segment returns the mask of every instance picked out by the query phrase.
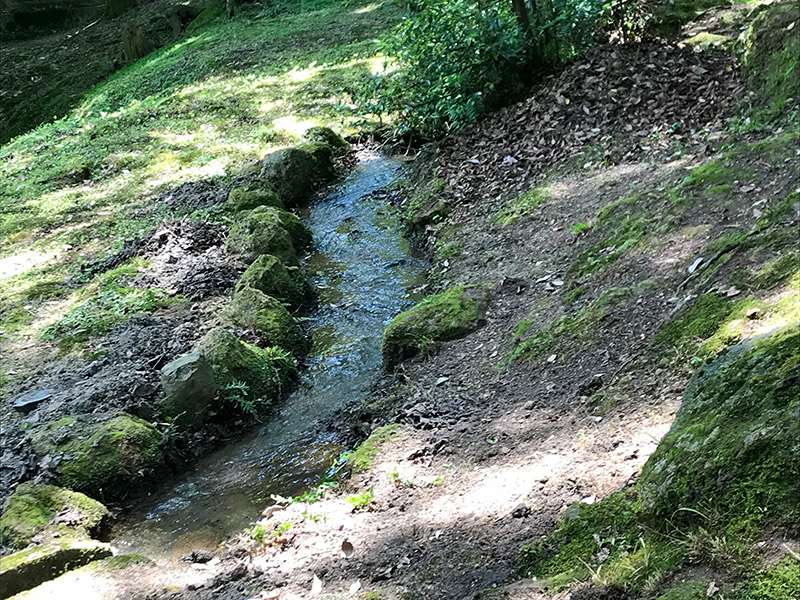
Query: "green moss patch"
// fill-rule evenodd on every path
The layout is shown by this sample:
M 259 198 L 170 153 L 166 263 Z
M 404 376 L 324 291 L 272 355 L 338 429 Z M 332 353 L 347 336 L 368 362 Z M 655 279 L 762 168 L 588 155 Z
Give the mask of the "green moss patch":
M 226 400 L 242 412 L 252 414 L 281 397 L 289 388 L 296 374 L 295 360 L 285 351 L 276 347 L 263 348 L 241 341 L 232 333 L 221 327 L 217 327 L 208 332 L 197 345 L 195 351 L 204 356 L 212 366 L 218 384 Z
M 758 573 L 746 583 L 740 586 L 733 594 L 733 600 L 795 600 L 800 597 L 800 561 L 791 556 L 785 556 L 779 563 Z
M 243 186 L 234 187 L 229 193 L 228 198 L 228 202 L 235 210 L 249 210 L 261 206 L 268 206 L 283 209 L 285 208 L 276 187 L 268 181 L 260 180 L 256 181 Z
M 397 315 L 386 327 L 383 334 L 382 351 L 385 367 L 391 368 L 403 360 L 427 350 L 434 342 L 454 339 L 475 330 L 485 322 L 485 314 L 489 301 L 488 290 L 479 286 L 460 286 L 445 292 L 427 297 L 409 310 Z
M 161 434 L 153 425 L 139 418 L 123 414 L 104 422 L 90 423 L 82 419 L 69 417 L 36 429 L 31 436 L 32 445 L 38 456 L 62 454 L 63 458 L 58 467 L 60 485 L 94 496 L 113 497 L 124 494 L 127 484 L 160 467 L 164 461 L 160 446 Z
M 267 254 L 276 256 L 286 263 L 293 265 L 297 263 L 297 254 L 290 235 L 281 225 L 277 218 L 272 219 L 260 212 L 264 219 L 248 214 L 237 220 L 230 230 L 226 242 L 227 249 L 230 254 L 241 257 L 245 262 L 250 263 L 256 260 L 259 256 Z
M 372 432 L 370 436 L 359 445 L 359 447 L 348 456 L 347 461 L 350 466 L 355 473 L 364 472 L 371 468 L 374 459 L 378 454 L 381 447 L 395 437 L 398 434 L 399 424 L 391 424 L 385 426 L 379 427 Z
M 313 291 L 303 271 L 294 266 L 287 267 L 277 256 L 265 254 L 258 257 L 248 268 L 242 276 L 236 286 L 237 291 L 246 288 L 254 289 L 279 300 L 294 309 L 309 305 L 313 300 Z
M 561 316 L 548 326 L 538 330 L 532 335 L 528 335 L 530 321 L 523 321 L 515 327 L 512 348 L 507 357 L 508 362 L 523 359 L 533 359 L 558 344 L 571 343 L 571 352 L 577 352 L 587 344 L 592 342 L 595 326 L 613 311 L 627 305 L 632 292 L 626 288 L 616 288 L 607 292 L 574 314 Z
M 311 232 L 308 228 L 297 215 L 281 209 L 269 206 L 261 206 L 251 211 L 247 218 L 258 222 L 267 226 L 277 225 L 286 231 L 291 239 L 294 249 L 298 251 L 303 251 L 307 249 L 311 246 L 312 238 Z
M 763 8 L 753 21 L 747 34 L 746 47 L 743 61 L 748 73 L 751 88 L 755 91 L 758 102 L 765 117 L 769 118 L 777 116 L 789 109 L 795 109 L 800 98 L 800 38 L 796 29 L 800 24 L 800 9 L 796 3 L 785 3 Z M 788 106 L 789 99 L 794 101 Z
M 530 190 L 501 208 L 493 215 L 492 220 L 496 223 L 502 226 L 510 224 L 524 217 L 529 215 L 539 206 L 547 201 L 550 197 L 550 193 L 549 186 L 540 186 Z
M 800 492 L 800 418 L 800 380 L 796 377 L 800 364 L 800 327 L 792 325 L 771 336 L 731 348 L 728 352 L 700 369 L 686 390 L 681 408 L 671 429 L 644 467 L 639 485 L 642 510 L 657 519 L 679 520 L 692 514 L 675 514 L 678 508 L 710 506 L 717 513 L 726 516 L 738 530 L 763 522 L 790 522 L 798 517 Z
M 84 536 L 97 530 L 110 514 L 105 506 L 81 493 L 50 485 L 30 483 L 24 483 L 19 486 L 3 505 L 3 513 L 0 517 L 0 543 L 20 549 L 28 545 L 33 537 L 47 529 L 60 535 Z M 62 519 L 53 517 L 62 511 L 67 511 Z
M 231 302 L 225 309 L 225 315 L 233 324 L 253 330 L 259 335 L 264 345 L 279 347 L 296 355 L 303 355 L 308 349 L 308 342 L 304 333 L 295 319 L 278 300 L 267 295 L 260 291 L 247 286 L 240 286 L 236 291 Z

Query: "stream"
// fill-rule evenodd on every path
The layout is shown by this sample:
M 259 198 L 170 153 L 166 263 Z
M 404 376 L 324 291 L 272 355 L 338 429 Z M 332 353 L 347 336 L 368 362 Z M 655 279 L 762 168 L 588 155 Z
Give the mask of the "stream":
M 329 470 L 343 449 L 334 435 L 318 432 L 317 420 L 333 417 L 339 410 L 366 397 L 381 370 L 380 345 L 383 325 L 414 299 L 414 288 L 423 282 L 424 259 L 414 254 L 402 236 L 399 213 L 380 194 L 370 195 L 388 185 L 403 172 L 400 163 L 375 153 L 361 153 L 353 171 L 334 191 L 311 205 L 306 222 L 313 232 L 316 251 L 306 261 L 310 276 L 319 293 L 319 306 L 306 317 L 306 327 L 315 340 L 296 392 L 272 410 L 264 424 L 200 459 L 190 471 L 177 477 L 123 515 L 114 530 L 112 544 L 120 551 L 141 553 L 160 563 L 170 562 L 195 549 L 213 550 L 220 542 L 244 530 L 258 518 L 261 510 L 270 503 L 270 495 L 293 496 L 309 489 Z

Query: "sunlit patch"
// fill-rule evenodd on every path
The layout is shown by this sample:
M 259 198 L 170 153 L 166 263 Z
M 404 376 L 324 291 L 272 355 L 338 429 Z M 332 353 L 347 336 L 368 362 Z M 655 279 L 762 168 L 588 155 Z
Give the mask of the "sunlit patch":
M 302 120 L 294 115 L 289 115 L 284 117 L 279 118 L 272 121 L 273 126 L 276 131 L 281 131 L 291 133 L 298 137 L 302 137 L 308 129 L 317 125 L 315 122 L 308 120 Z
M 61 255 L 61 251 L 50 251 L 46 252 L 34 249 L 0 258 L 0 279 L 5 280 L 33 268 L 42 266 L 58 259 Z
M 359 8 L 353 11 L 354 14 L 365 14 L 373 12 L 379 9 L 382 5 L 377 3 L 373 3 Z

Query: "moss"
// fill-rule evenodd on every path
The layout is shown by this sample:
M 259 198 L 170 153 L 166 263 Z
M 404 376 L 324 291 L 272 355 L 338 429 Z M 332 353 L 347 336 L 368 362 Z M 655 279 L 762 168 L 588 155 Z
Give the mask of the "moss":
M 634 215 L 626 218 L 616 227 L 612 235 L 582 252 L 567 270 L 567 277 L 574 278 L 602 272 L 611 264 L 620 258 L 624 252 L 638 244 L 644 234 L 647 222 L 642 215 Z
M 662 327 L 654 337 L 653 343 L 667 346 L 679 355 L 685 355 L 693 352 L 706 340 L 719 331 L 733 312 L 745 305 L 743 301 L 733 301 L 713 293 L 708 293 L 699 297 L 691 307 L 677 318 Z
M 310 230 L 297 215 L 278 208 L 267 206 L 261 206 L 251 211 L 248 218 L 253 219 L 264 224 L 277 225 L 285 230 L 289 235 L 292 241 L 293 247 L 298 251 L 303 251 L 309 248 L 312 242 L 312 235 Z
M 254 330 L 260 337 L 264 345 L 271 346 L 277 346 L 298 356 L 308 351 L 308 342 L 304 333 L 297 322 L 281 303 L 276 299 L 248 286 L 239 286 L 236 291 L 231 302 L 225 309 L 225 317 L 236 325 Z
M 726 36 L 703 31 L 682 41 L 683 43 L 692 46 L 698 46 L 704 49 L 722 44 L 728 40 Z
M 228 203 L 237 210 L 247 210 L 262 206 L 267 206 L 281 209 L 285 208 L 278 192 L 274 185 L 267 181 L 262 180 L 258 180 L 249 184 L 233 188 L 228 195 Z
M 154 564 L 152 560 L 143 555 L 136 553 L 126 553 L 96 561 L 87 567 L 87 570 L 107 572 L 122 570 L 136 566 L 150 566 Z
M 347 461 L 354 472 L 357 473 L 368 471 L 372 466 L 372 462 L 379 452 L 381 447 L 397 435 L 399 426 L 398 424 L 392 424 L 380 427 L 373 431 L 369 437 L 360 444 L 358 448 L 349 455 Z
M 164 460 L 160 447 L 161 434 L 155 427 L 141 419 L 123 413 L 105 422 L 91 423 L 72 418 L 64 419 L 35 430 L 31 436 L 33 447 L 38 456 L 62 454 L 63 458 L 58 467 L 60 485 L 91 495 L 114 497 L 123 494 L 127 483 L 161 466 Z
M 334 149 L 325 142 L 307 141 L 297 146 L 297 150 L 305 152 L 311 156 L 313 160 L 313 164 L 312 181 L 316 184 L 333 179 L 336 173 L 334 159 Z
M 416 228 L 423 228 L 428 225 L 442 220 L 449 212 L 449 206 L 439 197 L 439 193 L 444 189 L 446 183 L 442 179 L 434 177 L 422 184 L 409 189 L 410 194 L 406 204 L 404 218 L 409 225 Z M 407 189 L 411 184 L 405 180 L 403 187 Z
M 281 225 L 278 219 L 261 218 L 248 214 L 237 220 L 230 230 L 226 242 L 226 246 L 229 253 L 240 257 L 247 262 L 252 262 L 262 255 L 270 254 L 278 257 L 286 263 L 293 265 L 297 263 L 296 251 L 290 235 Z
M 530 321 L 524 321 L 517 325 L 514 331 L 515 340 L 507 358 L 509 362 L 521 359 L 532 359 L 540 355 L 557 343 L 568 341 L 582 343 L 573 343 L 571 351 L 578 352 L 579 348 L 592 340 L 594 327 L 614 310 L 627 304 L 631 293 L 628 288 L 613 288 L 573 315 L 565 315 L 558 318 L 547 327 L 541 329 L 531 336 L 524 338 L 530 326 Z
M 304 149 L 298 148 L 286 148 L 267 157 L 263 162 L 260 177 L 272 183 L 277 189 L 288 208 L 297 206 L 310 195 L 319 179 L 318 166 L 319 159 Z M 323 147 L 314 145 L 315 149 Z
M 191 21 L 190 21 L 186 28 L 186 34 L 192 34 L 196 33 L 201 29 L 207 26 L 222 16 L 225 10 L 225 2 L 222 0 L 213 0 Z
M 545 202 L 550 198 L 550 191 L 549 186 L 541 186 L 532 189 L 522 195 L 499 210 L 493 215 L 492 220 L 499 225 L 504 226 L 512 223 L 520 218 L 530 215 L 536 208 Z
M 3 505 L 3 513 L 0 519 L 0 540 L 3 544 L 18 548 L 25 548 L 35 535 L 47 529 L 52 529 L 60 534 L 85 535 L 96 530 L 110 513 L 102 504 L 80 493 L 55 486 L 31 483 L 24 483 L 19 486 Z M 49 523 L 53 516 L 65 508 L 80 514 L 72 513 L 70 526 Z
M 686 311 L 677 318 L 660 329 L 653 339 L 653 344 L 664 346 L 669 349 L 670 354 L 678 359 L 709 360 L 731 345 L 738 343 L 744 336 L 746 330 L 757 325 L 757 330 L 764 331 L 790 323 L 800 321 L 800 272 L 790 279 L 784 294 L 768 302 L 751 297 L 734 300 L 712 293 L 704 294 Z M 750 319 L 746 313 L 752 310 L 758 311 Z
M 778 116 L 788 108 L 787 103 L 790 98 L 794 99 L 793 108 L 800 97 L 800 37 L 795 29 L 800 18 L 800 10 L 794 2 L 767 7 L 762 10 L 753 21 L 747 34 L 743 61 L 750 80 L 750 86 L 755 92 L 758 103 L 767 118 Z
M 564 299 L 565 302 L 572 302 L 586 293 L 586 288 L 582 287 L 577 287 L 570 290 L 565 294 Z
M 37 546 L 0 558 L 0 584 L 4 597 L 9 597 L 20 592 L 34 587 L 44 582 L 55 578 L 67 571 L 87 564 L 93 561 L 111 556 L 111 550 L 107 545 L 91 541 L 77 541 L 70 539 L 53 540 L 48 546 Z
M 295 309 L 305 306 L 310 305 L 313 300 L 313 291 L 303 272 L 295 266 L 287 267 L 277 256 L 262 254 L 248 268 L 237 283 L 236 289 L 252 288 L 277 299 Z
M 630 489 L 609 495 L 601 502 L 592 505 L 577 503 L 570 506 L 553 531 L 540 541 L 526 545 L 521 549 L 517 564 L 517 571 L 525 577 L 550 577 L 561 574 L 570 580 L 583 578 L 589 571 L 588 567 L 599 564 L 597 556 L 602 548 L 608 552 L 606 560 L 611 560 L 632 548 L 640 536 L 640 530 L 634 508 L 636 496 Z
M 800 250 L 792 249 L 777 259 L 762 266 L 752 279 L 752 285 L 753 289 L 771 289 L 786 282 L 786 281 L 800 270 Z
M 797 375 L 800 367 L 800 327 L 791 325 L 767 337 L 729 349 L 727 353 L 701 368 L 687 387 L 681 407 L 671 428 L 643 469 L 639 484 L 641 509 L 655 522 L 671 521 L 677 523 L 698 518 L 696 513 L 677 511 L 682 507 L 702 507 L 704 514 L 721 515 L 727 525 L 738 537 L 755 534 L 764 523 L 795 523 L 800 513 L 800 446 L 800 380 Z
M 328 146 L 332 151 L 335 156 L 343 156 L 351 151 L 351 147 L 349 143 L 337 133 L 328 127 L 318 127 L 309 128 L 304 135 L 304 138 L 310 142 L 317 144 L 322 144 Z
M 755 575 L 735 590 L 732 596 L 732 600 L 795 600 L 800 597 L 800 562 L 793 557 L 787 555 L 774 566 Z
M 434 342 L 453 339 L 464 335 L 480 327 L 485 321 L 485 313 L 488 306 L 488 291 L 480 286 L 460 286 L 441 293 L 427 297 L 409 310 L 398 315 L 384 328 L 382 350 L 385 365 L 390 368 L 403 360 L 428 349 Z
M 662 592 L 655 600 L 706 600 L 707 597 L 708 581 L 695 579 L 683 582 Z
M 214 370 L 216 380 L 221 388 L 237 383 L 243 383 L 247 386 L 246 399 L 264 405 L 280 398 L 288 388 L 291 381 L 296 376 L 296 367 L 293 360 L 287 355 L 272 348 L 263 349 L 239 340 L 234 334 L 221 327 L 217 327 L 208 332 L 194 350 L 206 357 Z

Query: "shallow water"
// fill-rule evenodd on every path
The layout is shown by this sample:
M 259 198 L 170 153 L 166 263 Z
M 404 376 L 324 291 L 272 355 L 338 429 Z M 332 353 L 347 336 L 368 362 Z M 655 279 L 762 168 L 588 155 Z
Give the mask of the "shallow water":
M 402 168 L 398 163 L 376 154 L 363 154 L 353 172 L 332 193 L 312 205 L 306 221 L 314 235 L 316 252 L 309 257 L 308 269 L 321 298 L 317 309 L 307 316 L 306 324 L 315 340 L 297 391 L 273 411 L 264 425 L 201 459 L 190 472 L 177 478 L 121 518 L 112 542 L 122 551 L 142 553 L 160 562 L 176 559 L 195 548 L 213 549 L 219 542 L 243 530 L 257 518 L 273 493 L 282 496 L 297 495 L 315 484 L 343 449 L 332 434 L 318 434 L 315 421 L 333 416 L 341 408 L 365 398 L 381 369 L 380 340 L 384 324 L 413 299 L 413 287 L 421 283 L 425 261 L 414 255 L 400 234 L 399 215 L 385 200 L 368 194 L 385 187 L 400 175 Z

